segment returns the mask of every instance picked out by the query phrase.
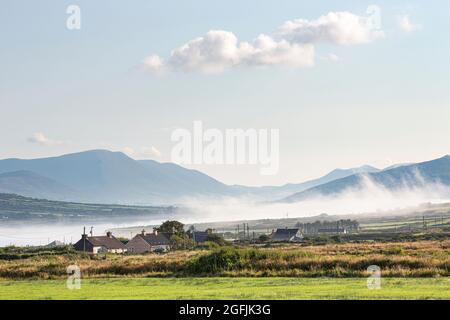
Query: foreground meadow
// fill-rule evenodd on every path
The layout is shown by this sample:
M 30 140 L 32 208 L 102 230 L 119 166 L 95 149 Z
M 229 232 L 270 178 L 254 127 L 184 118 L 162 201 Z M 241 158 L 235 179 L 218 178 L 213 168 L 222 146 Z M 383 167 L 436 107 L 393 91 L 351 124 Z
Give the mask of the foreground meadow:
M 149 299 L 164 300 L 187 299 L 294 299 L 450 299 L 450 278 L 437 278 L 433 279 L 421 278 L 382 278 L 381 288 L 368 290 L 365 278 L 353 278 L 336 279 L 330 278 L 119 278 L 114 279 L 96 279 L 82 280 L 80 289 L 68 290 L 64 280 L 33 280 L 29 281 L 17 280 L 0 280 L 0 299 L 75 299 L 80 300 L 91 299 Z
M 74 252 L 71 248 L 48 249 L 18 248 L 4 248 L 0 254 L 0 299 L 450 299 L 450 240 L 439 241 L 348 243 L 341 243 L 321 245 L 274 245 L 254 247 L 248 246 L 241 247 L 229 246 L 204 249 L 174 251 L 162 254 L 108 255 L 91 256 Z M 81 270 L 81 289 L 69 290 L 66 285 L 67 269 L 71 265 L 76 265 Z M 369 290 L 367 286 L 368 266 L 377 265 L 381 270 L 381 288 Z
M 450 240 L 444 241 L 426 241 L 391 243 L 353 243 L 318 245 L 313 246 L 295 245 L 255 247 L 224 247 L 200 250 L 185 250 L 173 251 L 165 254 L 115 255 L 90 256 L 77 253 L 69 249 L 58 251 L 19 251 L 23 249 L 12 249 L 0 255 L 0 279 L 59 279 L 67 276 L 66 268 L 70 265 L 77 265 L 80 269 L 82 278 L 142 277 L 197 277 L 202 276 L 215 277 L 219 276 L 236 277 L 326 277 L 341 278 L 368 277 L 367 268 L 372 265 L 378 266 L 381 270 L 383 277 L 450 277 Z

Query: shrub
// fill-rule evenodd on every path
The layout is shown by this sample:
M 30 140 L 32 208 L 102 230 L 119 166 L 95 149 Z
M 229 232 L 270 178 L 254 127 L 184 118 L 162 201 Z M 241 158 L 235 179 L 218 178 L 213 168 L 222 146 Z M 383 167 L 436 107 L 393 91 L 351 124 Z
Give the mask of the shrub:
M 201 256 L 193 261 L 188 268 L 189 272 L 194 273 L 198 273 L 202 274 L 206 273 L 211 274 L 215 274 L 224 271 L 234 270 L 242 268 L 244 264 L 244 257 L 240 250 L 233 248 L 227 247 L 229 248 L 223 248 L 216 250 L 207 255 Z
M 207 241 L 210 242 L 216 243 L 217 245 L 222 246 L 230 245 L 230 243 L 226 241 L 223 237 L 217 234 L 209 234 L 207 237 Z
M 221 246 L 215 242 L 210 241 L 206 241 L 198 245 L 197 246 L 196 248 L 210 250 L 217 249 Z

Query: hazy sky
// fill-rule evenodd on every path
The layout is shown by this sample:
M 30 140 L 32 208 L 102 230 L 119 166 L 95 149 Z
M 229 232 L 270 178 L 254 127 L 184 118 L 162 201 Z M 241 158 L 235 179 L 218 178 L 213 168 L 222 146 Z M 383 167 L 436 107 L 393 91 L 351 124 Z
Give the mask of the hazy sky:
M 449 28 L 450 3 L 446 1 L 311 1 L 286 0 L 170 1 L 38 1 L 2 0 L 0 11 L 0 158 L 18 157 L 32 158 L 100 148 L 125 151 L 133 157 L 170 161 L 171 133 L 174 128 L 192 129 L 193 120 L 201 120 L 206 128 L 280 129 L 280 170 L 276 176 L 260 176 L 258 166 L 204 165 L 195 167 L 224 182 L 254 185 L 281 184 L 314 178 L 338 167 L 352 167 L 367 164 L 383 167 L 393 163 L 422 161 L 450 153 L 450 62 Z M 353 17 L 368 17 L 366 10 L 371 4 L 381 7 L 380 28 L 370 30 L 355 23 Z M 66 29 L 67 6 L 72 4 L 81 7 L 81 30 Z M 205 60 L 199 60 L 196 49 L 208 54 Z

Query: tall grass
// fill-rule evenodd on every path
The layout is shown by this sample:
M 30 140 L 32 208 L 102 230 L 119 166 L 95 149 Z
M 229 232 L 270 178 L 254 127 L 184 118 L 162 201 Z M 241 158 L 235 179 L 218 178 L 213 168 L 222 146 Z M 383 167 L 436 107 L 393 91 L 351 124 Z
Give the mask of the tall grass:
M 206 250 L 176 251 L 165 254 L 125 255 L 109 255 L 96 257 L 75 253 L 71 251 L 57 254 L 53 251 L 49 253 L 42 253 L 18 259 L 0 260 L 0 278 L 36 278 L 45 279 L 66 277 L 66 267 L 73 264 L 80 266 L 82 277 L 88 278 L 101 277 L 123 277 L 146 276 L 150 277 L 185 276 L 274 276 L 289 277 L 293 276 L 304 277 L 367 277 L 367 267 L 371 265 L 379 266 L 384 277 L 425 277 L 450 276 L 450 241 L 423 241 L 409 243 L 337 244 L 318 246 L 308 246 L 288 245 L 270 248 L 236 247 L 225 247 Z

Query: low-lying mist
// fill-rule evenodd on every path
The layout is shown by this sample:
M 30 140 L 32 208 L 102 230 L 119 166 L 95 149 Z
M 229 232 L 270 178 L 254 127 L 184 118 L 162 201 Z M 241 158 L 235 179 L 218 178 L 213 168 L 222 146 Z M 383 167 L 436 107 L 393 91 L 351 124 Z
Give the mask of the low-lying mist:
M 368 213 L 375 213 L 416 207 L 425 203 L 437 203 L 450 202 L 450 187 L 439 183 L 427 183 L 421 179 L 417 180 L 417 184 L 413 186 L 409 183 L 403 183 L 394 190 L 390 190 L 382 185 L 375 183 L 368 175 L 361 176 L 360 185 L 355 188 L 350 188 L 336 194 L 326 195 L 317 194 L 298 202 L 292 203 L 272 202 L 260 203 L 247 199 L 226 198 L 222 199 L 185 199 L 184 205 L 190 208 L 195 215 L 190 222 L 200 222 L 260 219 L 295 217 L 307 217 L 325 213 L 331 215 L 342 215 Z
M 450 187 L 440 183 L 432 182 L 425 182 L 419 175 L 412 186 L 410 182 L 401 183 L 395 190 L 391 190 L 375 182 L 368 176 L 362 176 L 358 187 L 349 188 L 338 193 L 325 196 L 317 194 L 298 202 L 292 203 L 270 202 L 262 203 L 249 198 L 224 198 L 218 199 L 194 197 L 183 199 L 180 205 L 180 209 L 176 214 L 169 216 L 157 216 L 153 215 L 136 217 L 128 216 L 118 220 L 78 221 L 39 224 L 24 222 L 12 226 L 0 225 L 0 246 L 15 245 L 45 245 L 52 241 L 56 240 L 68 243 L 74 243 L 79 240 L 85 225 L 88 233 L 92 225 L 94 229 L 94 235 L 104 235 L 106 230 L 136 226 L 151 225 L 157 225 L 166 220 L 178 220 L 186 224 L 194 223 L 262 219 L 272 219 L 302 217 L 308 217 L 326 213 L 330 215 L 344 215 L 368 213 L 378 214 L 408 208 L 413 211 L 415 207 L 425 203 L 439 203 L 450 202 Z M 126 234 L 128 238 L 134 234 Z
M 68 244 L 77 242 L 81 237 L 84 226 L 86 229 L 86 233 L 89 233 L 92 225 L 94 235 L 104 235 L 106 231 L 110 229 L 126 227 L 132 225 L 136 225 L 159 224 L 163 219 L 159 218 L 153 220 L 150 216 L 147 220 L 141 217 L 138 219 L 132 219 L 109 221 L 100 220 L 95 222 L 90 221 L 68 222 L 48 223 L 44 224 L 38 223 L 23 223 L 11 225 L 0 225 L 0 247 L 12 245 L 21 246 L 31 245 L 40 246 L 46 245 L 56 240 Z

